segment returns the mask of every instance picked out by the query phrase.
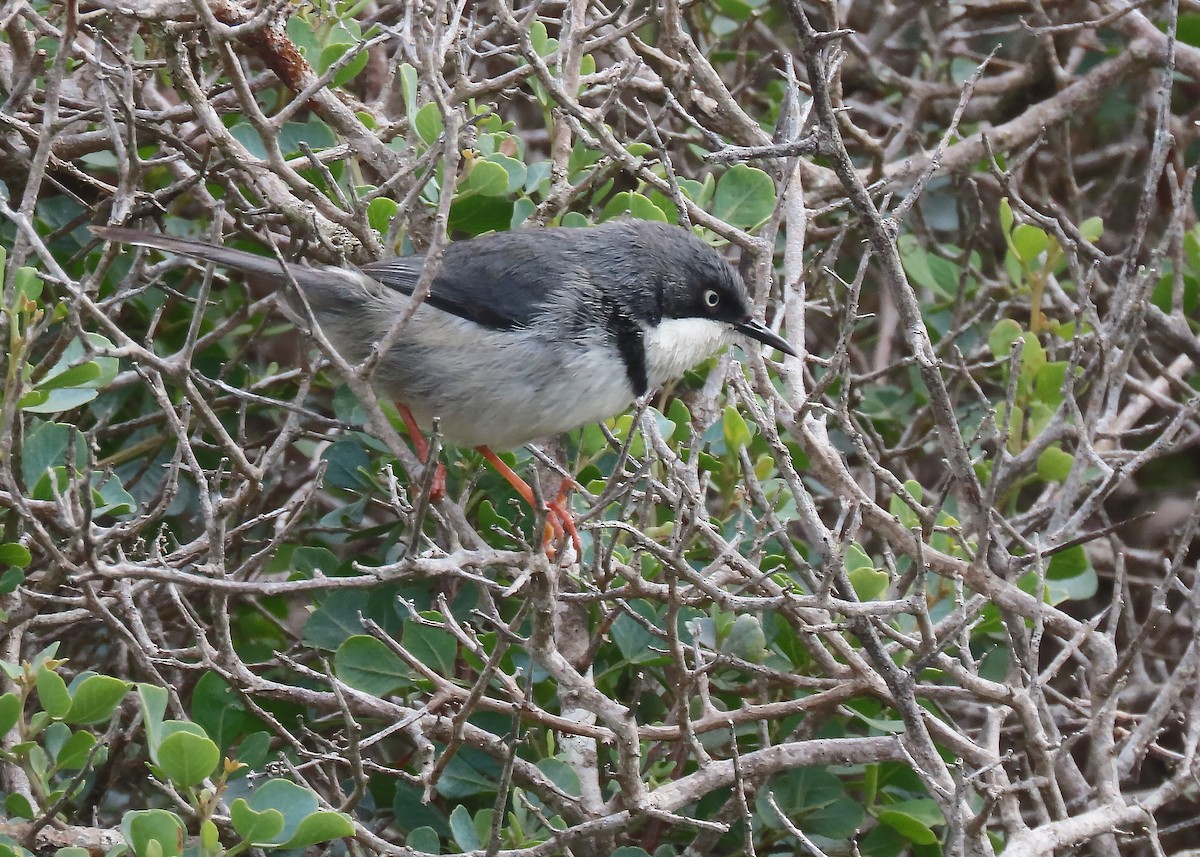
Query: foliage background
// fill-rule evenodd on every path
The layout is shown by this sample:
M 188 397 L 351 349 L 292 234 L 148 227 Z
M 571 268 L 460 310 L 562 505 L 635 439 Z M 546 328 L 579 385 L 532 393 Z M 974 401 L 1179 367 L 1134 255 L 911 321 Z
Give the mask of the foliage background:
M 264 776 L 303 785 L 302 814 L 353 825 L 354 839 L 320 847 L 374 854 L 912 854 L 1177 853 L 1196 846 L 1197 648 L 1197 276 L 1196 176 L 1200 16 L 1197 4 L 1009 0 L 942 4 L 744 0 L 611 4 L 598 0 L 237 5 L 229 0 L 0 3 L 0 245 L 5 246 L 0 555 L 6 695 L 0 698 L 5 849 L 113 845 L 158 855 L 176 828 L 158 838 L 132 830 L 132 811 L 170 810 L 199 854 L 290 844 L 249 830 L 265 810 Z M 556 460 L 579 477 L 585 553 L 576 564 L 551 564 L 538 548 L 540 525 L 473 452 L 445 448 L 450 497 L 430 504 L 427 476 L 366 378 L 281 319 L 277 295 L 190 262 L 99 244 L 88 223 L 129 223 L 330 262 L 427 251 L 431 277 L 446 240 L 517 227 L 587 224 L 622 215 L 691 224 L 735 259 L 768 319 L 803 355 L 780 363 L 734 349 L 635 412 L 515 460 L 552 488 Z M 194 753 L 163 754 L 162 722 L 244 765 L 196 767 Z

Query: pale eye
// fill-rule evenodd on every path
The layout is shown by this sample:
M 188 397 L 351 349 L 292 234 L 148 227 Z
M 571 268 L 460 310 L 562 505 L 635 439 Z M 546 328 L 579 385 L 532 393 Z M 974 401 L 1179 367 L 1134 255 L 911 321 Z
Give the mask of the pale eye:
M 710 308 L 716 307 L 720 301 L 720 295 L 715 290 L 709 289 L 703 293 L 703 300 L 706 306 Z

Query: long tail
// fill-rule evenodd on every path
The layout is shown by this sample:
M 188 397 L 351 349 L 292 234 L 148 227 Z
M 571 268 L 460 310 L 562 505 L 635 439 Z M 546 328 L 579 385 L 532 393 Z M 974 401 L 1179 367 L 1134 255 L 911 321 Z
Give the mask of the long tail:
M 278 259 L 199 241 L 169 236 L 130 228 L 109 226 L 90 226 L 90 230 L 101 239 L 147 247 L 196 258 L 223 266 L 271 278 L 281 283 L 293 279 L 311 297 L 323 297 L 328 291 L 339 291 L 344 299 L 346 287 L 362 286 L 357 276 L 327 266 L 311 267 L 288 263 L 281 263 Z

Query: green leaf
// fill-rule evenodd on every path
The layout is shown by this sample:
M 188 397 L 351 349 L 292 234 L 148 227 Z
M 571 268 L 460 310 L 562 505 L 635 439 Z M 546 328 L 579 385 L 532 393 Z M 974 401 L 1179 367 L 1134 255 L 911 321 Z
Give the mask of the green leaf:
M 1050 238 L 1041 228 L 1028 224 L 1019 224 L 1012 230 L 1012 246 L 1019 259 L 1028 265 L 1037 259 L 1049 246 Z
M 416 852 L 435 855 L 440 854 L 440 839 L 436 830 L 431 827 L 424 826 L 413 829 L 404 840 L 404 846 Z
M 19 569 L 15 567 L 10 567 L 0 575 L 0 595 L 6 595 L 15 591 L 25 581 L 25 574 Z M 6 617 L 0 610 L 0 622 L 8 621 Z
M 63 745 L 58 751 L 55 761 L 58 768 L 65 770 L 82 770 L 87 762 L 88 756 L 97 741 L 96 737 L 85 729 L 74 733 Z
M 97 356 L 87 360 L 87 352 L 83 343 L 76 339 L 70 342 L 57 362 L 36 385 L 39 390 L 48 390 L 78 388 L 97 389 L 106 385 L 114 379 L 119 371 L 119 360 L 113 357 Z M 89 347 L 97 349 L 111 349 L 115 347 L 111 341 L 99 334 L 87 333 Z
M 162 738 L 165 713 L 169 698 L 168 692 L 163 688 L 146 683 L 138 683 L 137 688 L 143 714 L 142 718 L 152 759 L 156 758 L 157 750 Z
M 159 809 L 140 811 L 129 811 L 122 818 L 121 828 L 127 843 L 137 857 L 149 857 L 152 843 L 157 842 L 160 854 L 164 857 L 179 857 L 182 853 L 185 828 L 178 816 L 171 812 Z
M 782 828 L 778 815 L 767 801 L 768 795 L 774 795 L 778 808 L 799 827 L 808 833 L 832 839 L 846 839 L 857 831 L 863 820 L 863 809 L 856 803 L 846 798 L 842 783 L 822 766 L 811 766 L 791 770 L 772 778 L 767 787 L 759 791 L 756 800 L 756 814 L 766 826 L 777 830 Z
M 893 495 L 889 502 L 889 512 L 898 519 L 905 528 L 910 530 L 921 526 L 920 520 L 916 512 L 898 495 Z M 923 495 L 922 485 L 914 480 L 908 480 L 904 483 L 904 487 L 915 501 L 919 503 Z
M 21 401 L 21 409 L 31 413 L 46 414 L 56 414 L 72 410 L 94 400 L 98 395 L 97 391 L 89 388 L 77 387 L 36 392 L 45 394 L 45 398 L 35 397 L 23 397 Z
M 945 821 L 935 802 L 930 799 L 913 799 L 892 804 L 872 810 L 872 814 L 876 816 L 880 822 L 889 826 L 901 833 L 908 840 L 918 845 L 933 845 L 939 840 L 931 827 L 943 825 Z
M 658 222 L 668 222 L 668 218 L 665 212 L 647 197 L 638 193 L 624 191 L 615 194 L 605 207 L 598 220 L 603 221 L 619 217 L 627 216 L 643 220 Z
M 1014 215 L 1008 198 L 1004 197 L 1000 199 L 999 211 L 999 215 L 1003 232 L 1006 237 L 1010 235 L 1014 222 Z
M 44 391 L 56 389 L 83 386 L 100 378 L 102 373 L 99 365 L 94 362 L 87 362 L 74 366 L 68 367 L 56 373 L 52 371 L 37 384 L 38 389 Z
M 265 731 L 258 731 L 245 736 L 238 745 L 235 757 L 237 761 L 255 770 L 261 769 L 266 763 L 270 752 L 271 733 Z
M 1039 457 L 1037 463 L 1037 470 L 1039 478 L 1046 482 L 1063 483 L 1068 477 L 1074 462 L 1074 457 L 1056 445 L 1045 448 Z
M 20 698 L 14 693 L 10 692 L 0 696 L 0 737 L 5 736 L 17 723 L 20 717 L 21 709 Z
M 201 853 L 214 854 L 219 853 L 220 845 L 220 832 L 216 825 L 210 818 L 206 818 L 201 824 L 199 835 L 201 847 Z
M 988 341 L 989 347 L 995 359 L 1004 360 L 1010 356 L 1012 344 L 1022 337 L 1023 331 L 1019 323 L 1011 319 L 1003 319 L 996 323 L 988 335 Z
M 311 791 L 287 780 L 273 778 L 252 791 L 249 800 L 250 806 L 259 813 L 271 808 L 281 813 L 285 821 L 284 828 L 274 840 L 276 844 L 286 843 L 295 836 L 305 818 L 319 810 L 317 796 Z
M 15 566 L 21 568 L 27 567 L 30 563 L 32 558 L 30 551 L 21 544 L 13 542 L 9 543 L 0 544 L 0 567 L 7 566 Z
M 401 83 L 401 89 L 405 104 L 407 116 L 412 123 L 413 116 L 417 108 L 416 103 L 419 89 L 417 70 L 410 64 L 406 62 L 397 67 Z
M 543 758 L 536 763 L 536 767 L 564 793 L 577 798 L 582 794 L 582 788 L 578 770 L 573 765 L 556 758 Z
M 722 14 L 736 21 L 747 21 L 753 13 L 754 9 L 749 3 L 744 0 L 715 0 L 715 4 Z
M 886 572 L 876 568 L 872 559 L 856 542 L 848 547 L 844 561 L 844 565 L 851 584 L 860 601 L 873 601 L 886 590 L 890 582 L 890 578 Z
M 1024 379 L 1033 378 L 1046 364 L 1046 355 L 1043 347 L 1035 334 L 1027 331 L 1023 335 L 1021 374 Z
M 4 807 L 6 815 L 12 818 L 21 818 L 31 820 L 35 819 L 35 812 L 31 803 L 24 795 L 15 792 L 7 795 L 4 799 Z
M 527 180 L 528 170 L 524 162 L 498 153 L 494 153 L 487 156 L 486 161 L 501 166 L 508 175 L 508 184 L 505 193 L 514 193 L 523 188 Z
M 354 57 L 341 69 L 336 73 L 332 80 L 332 86 L 344 86 L 356 77 L 366 66 L 368 59 L 368 52 L 364 49 L 358 49 Z M 335 43 L 328 45 L 322 49 L 316 63 L 319 73 L 323 74 L 338 61 L 349 51 L 359 48 L 356 44 Z
M 633 664 L 663 663 L 669 660 L 663 639 L 653 634 L 642 623 L 630 618 L 623 610 L 613 623 L 610 633 L 624 659 Z M 653 607 L 641 600 L 628 601 L 628 608 L 634 610 L 652 626 L 658 625 L 659 621 L 655 615 Z
M 430 102 L 421 107 L 416 113 L 412 120 L 414 128 L 422 142 L 428 146 L 432 146 L 437 141 L 444 131 L 444 124 L 441 113 L 436 103 Z
M 474 236 L 491 231 L 502 231 L 507 229 L 512 220 L 514 208 L 514 201 L 506 196 L 486 196 L 479 193 L 466 196 L 457 196 L 452 203 L 448 225 L 452 231 L 461 232 Z
M 203 730 L 203 734 L 212 739 L 223 752 L 242 736 L 254 730 L 262 728 L 262 723 L 256 716 L 248 712 L 242 699 L 228 683 L 215 672 L 205 672 L 198 680 L 192 693 L 191 706 L 193 722 Z
M 458 645 L 456 639 L 444 629 L 413 623 L 407 623 L 403 633 L 403 646 L 416 658 L 436 672 L 444 676 L 452 675 L 458 652 Z M 439 622 L 444 618 L 436 612 L 421 613 L 424 618 Z
M 731 629 L 721 646 L 721 651 L 753 663 L 762 663 L 768 655 L 766 639 L 761 622 L 758 617 L 750 614 L 739 614 L 735 620 Z
M 530 28 L 530 34 L 531 44 L 538 55 L 544 57 L 551 55 L 557 50 L 558 45 L 558 41 L 548 37 L 547 29 L 545 23 L 539 20 L 534 22 Z
M 1050 604 L 1058 604 L 1067 600 L 1084 600 L 1094 596 L 1098 588 L 1098 578 L 1082 545 L 1076 545 L 1053 554 L 1047 566 L 1044 593 L 1044 600 Z M 1036 571 L 1029 571 L 1018 580 L 1018 585 L 1022 590 L 1035 595 L 1038 585 Z
M 63 423 L 51 422 L 38 422 L 26 436 L 23 452 L 23 467 L 26 480 L 31 484 L 36 483 L 51 468 L 64 465 L 68 447 L 73 445 L 73 455 L 77 467 L 86 462 L 87 447 L 83 437 L 74 426 Z
M 387 197 L 377 197 L 368 202 L 367 211 L 368 221 L 373 230 L 384 235 L 390 227 L 392 221 L 398 212 L 398 205 L 396 201 Z
M 776 192 L 774 183 L 770 176 L 762 170 L 743 164 L 738 164 L 726 171 L 718 180 L 713 201 L 712 214 L 733 226 L 744 229 L 750 229 L 766 221 L 774 211 L 776 200 Z
M 1103 219 L 1098 216 L 1093 216 L 1083 221 L 1079 226 L 1079 230 L 1083 237 L 1090 243 L 1096 243 L 1103 234 L 1104 230 Z
M 26 266 L 18 269 L 13 278 L 13 284 L 15 291 L 25 299 L 35 303 L 40 296 L 43 286 L 43 281 L 39 278 L 37 269 Z
M 122 700 L 133 684 L 105 675 L 90 675 L 75 690 L 70 708 L 65 717 L 67 723 L 78 725 L 90 725 L 109 721 Z
M 731 450 L 738 450 L 747 446 L 752 442 L 753 436 L 749 427 L 745 420 L 733 405 L 727 405 L 723 412 L 722 423 L 722 430 L 727 447 Z
M 334 658 L 334 672 L 339 679 L 354 688 L 381 698 L 411 684 L 413 676 L 410 670 L 396 654 L 377 638 L 365 635 L 355 635 L 345 640 L 338 648 Z
M 257 845 L 272 844 L 283 830 L 285 821 L 283 814 L 274 808 L 268 808 L 261 812 L 254 811 L 244 798 L 236 798 L 230 806 L 230 820 L 235 830 L 244 841 Z
M 202 737 L 189 731 L 178 731 L 164 738 L 159 746 L 157 763 L 167 777 L 175 784 L 187 788 L 195 786 L 214 773 L 220 761 L 220 751 L 217 745 L 207 736 Z
M 1082 545 L 1076 545 L 1053 554 L 1047 567 L 1047 579 L 1064 579 L 1076 577 L 1091 570 L 1092 566 Z
M 455 842 L 462 851 L 472 851 L 481 849 L 484 845 L 477 833 L 471 816 L 465 805 L 459 804 L 451 813 L 449 821 L 451 832 Z
M 509 182 L 509 173 L 504 167 L 497 163 L 487 160 L 475 159 L 472 164 L 463 182 L 459 183 L 458 190 L 459 194 L 478 194 L 483 196 L 498 197 L 503 196 L 508 192 Z
M 906 234 L 899 237 L 897 244 L 905 272 L 913 283 L 932 292 L 947 301 L 955 299 L 959 290 L 962 272 L 958 264 L 926 249 L 920 245 L 916 237 L 910 234 Z
M 39 700 L 44 711 L 52 717 L 58 719 L 64 717 L 71 707 L 71 698 L 64 680 L 58 673 L 43 664 L 38 668 L 35 679 Z
M 438 832 L 439 836 L 449 836 L 449 828 L 445 814 L 439 807 L 442 801 L 424 802 L 422 798 L 422 791 L 413 784 L 401 780 L 396 783 L 395 793 L 391 805 L 392 816 L 401 830 L 413 830 L 423 827 L 429 827 Z
M 318 811 L 304 817 L 293 835 L 279 847 L 286 849 L 302 849 L 311 845 L 339 838 L 353 836 L 355 829 L 351 819 L 343 813 L 331 811 Z

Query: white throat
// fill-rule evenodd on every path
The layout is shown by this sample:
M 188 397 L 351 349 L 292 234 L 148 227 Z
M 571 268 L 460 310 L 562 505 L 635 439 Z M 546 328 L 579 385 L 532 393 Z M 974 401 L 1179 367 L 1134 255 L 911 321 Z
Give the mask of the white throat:
M 649 385 L 652 390 L 669 381 L 680 378 L 685 372 L 733 340 L 733 330 L 725 323 L 699 318 L 668 318 L 662 320 L 657 326 L 646 328 L 643 336 Z

